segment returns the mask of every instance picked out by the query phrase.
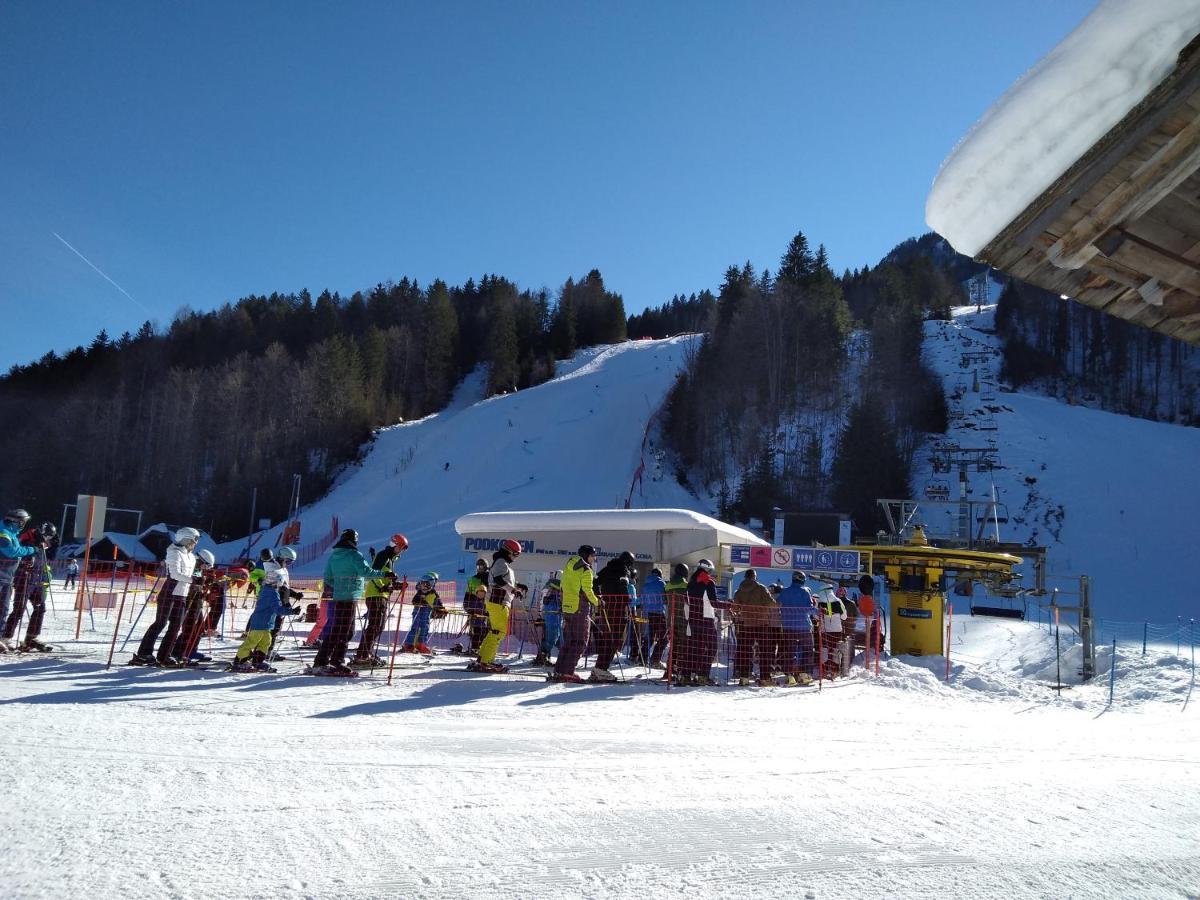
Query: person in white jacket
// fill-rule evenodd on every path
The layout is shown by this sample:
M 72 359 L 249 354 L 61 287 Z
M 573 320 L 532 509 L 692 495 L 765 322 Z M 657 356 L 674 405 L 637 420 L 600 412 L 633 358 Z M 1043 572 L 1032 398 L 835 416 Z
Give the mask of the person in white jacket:
M 200 535 L 196 528 L 184 527 L 175 532 L 173 544 L 167 549 L 165 558 L 166 580 L 158 595 L 155 620 L 146 631 L 139 646 L 129 664 L 135 665 L 181 667 L 187 665 L 185 660 L 176 660 L 170 655 L 178 636 L 196 564 L 195 548 Z M 154 645 L 165 625 L 165 631 L 157 655 L 154 655 Z

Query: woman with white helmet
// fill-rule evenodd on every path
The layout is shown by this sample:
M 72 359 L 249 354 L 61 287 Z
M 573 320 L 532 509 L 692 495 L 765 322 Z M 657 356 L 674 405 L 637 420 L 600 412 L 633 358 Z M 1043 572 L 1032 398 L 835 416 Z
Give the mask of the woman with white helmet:
M 155 619 L 145 633 L 139 647 L 129 664 L 135 665 L 177 667 L 186 665 L 171 655 L 178 636 L 187 598 L 192 583 L 196 561 L 195 548 L 201 533 L 196 528 L 184 527 L 174 533 L 172 545 L 167 549 L 165 558 L 166 580 L 157 597 L 157 607 Z M 156 657 L 154 651 L 155 643 L 165 627 L 166 631 Z
M 204 600 L 207 595 L 214 572 L 215 558 L 212 552 L 206 549 L 201 549 L 196 552 L 196 582 L 191 586 L 187 598 L 183 620 L 178 636 L 169 656 L 190 666 L 205 662 L 211 662 L 211 658 L 197 652 L 202 629 L 202 623 L 205 619 Z

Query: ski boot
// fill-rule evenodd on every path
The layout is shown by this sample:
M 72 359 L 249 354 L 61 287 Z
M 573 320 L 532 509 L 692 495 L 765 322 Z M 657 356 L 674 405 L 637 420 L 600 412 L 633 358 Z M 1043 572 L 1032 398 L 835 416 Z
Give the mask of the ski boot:
M 539 651 L 533 660 L 531 664 L 535 666 L 548 666 L 552 664 L 547 654 L 543 652 Z
M 35 638 L 26 638 L 21 647 L 22 650 L 28 652 L 48 652 L 54 649 L 52 646 L 44 643 Z
M 247 673 L 255 670 L 255 666 L 249 659 L 237 660 L 235 660 L 230 666 L 230 671 L 237 673 Z
M 0 637 L 0 652 L 16 652 L 18 648 L 16 644 L 10 639 Z
M 743 687 L 748 687 L 751 683 L 749 678 L 745 677 L 738 678 L 738 686 Z
M 268 664 L 265 662 L 257 662 L 253 664 L 250 670 L 255 672 L 266 673 L 277 673 L 276 669 Z
M 497 663 L 486 663 L 478 661 L 474 661 L 467 666 L 467 670 L 470 671 L 488 674 L 500 674 L 508 672 L 508 667 Z
M 593 683 L 612 683 L 618 680 L 610 671 L 597 667 L 593 667 L 587 680 Z
M 153 656 L 144 656 L 135 653 L 127 664 L 132 666 L 157 667 L 158 663 L 157 659 Z
M 358 677 L 358 673 L 344 664 L 338 663 L 336 664 L 331 664 L 329 674 L 338 677 Z
M 426 644 L 422 643 L 418 643 L 415 647 L 415 651 L 421 654 L 426 655 L 433 655 L 434 651 L 427 646 Z
M 547 681 L 554 683 L 566 683 L 581 684 L 585 682 L 578 674 L 572 673 L 565 674 L 553 673 L 547 677 Z

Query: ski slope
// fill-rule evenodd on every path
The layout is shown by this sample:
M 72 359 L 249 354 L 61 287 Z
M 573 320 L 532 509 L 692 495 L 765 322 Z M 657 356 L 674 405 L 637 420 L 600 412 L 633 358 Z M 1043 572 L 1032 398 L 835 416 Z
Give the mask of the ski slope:
M 856 667 L 850 677 L 813 688 L 665 688 L 649 680 L 606 686 L 552 685 L 534 677 L 469 675 L 458 656 L 399 671 L 391 688 L 380 675 L 338 681 L 300 676 L 293 656 L 272 676 L 103 667 L 112 625 L 97 612 L 96 632 L 85 629 L 76 657 L 0 657 L 0 788 L 6 798 L 0 875 L 5 897 L 266 898 L 755 898 L 1183 898 L 1196 895 L 1200 880 L 1200 737 L 1190 660 L 1170 653 L 1120 653 L 1115 703 L 1108 707 L 1106 679 L 1055 692 L 1053 642 L 1036 624 L 982 619 L 954 623 L 952 682 L 944 684 L 944 659 L 884 660 L 878 679 Z M 61 592 L 45 637 L 55 643 L 74 630 Z M 226 656 L 235 644 L 217 642 L 210 651 Z
M 657 341 L 636 341 L 582 350 L 559 367 L 555 379 L 536 387 L 482 400 L 483 372 L 466 379 L 447 409 L 417 421 L 380 429 L 360 466 L 349 467 L 328 495 L 300 510 L 304 544 L 327 532 L 332 517 L 359 531 L 361 548 L 381 547 L 394 532 L 404 533 L 412 546 L 397 567 L 411 574 L 433 569 L 450 578 L 465 560 L 452 523 L 466 513 L 505 510 L 623 508 L 638 465 L 645 458 L 646 470 L 632 505 L 707 510 L 664 469 L 652 446 L 642 455 L 644 428 L 660 408 L 696 336 L 681 336 Z M 245 539 L 222 545 L 223 556 L 231 558 L 244 550 Z M 257 546 L 273 546 L 278 532 L 276 527 Z M 307 567 L 319 573 L 323 560 Z
M 952 322 L 927 321 L 924 358 L 943 378 L 948 396 L 965 387 L 961 400 L 951 400 L 951 428 L 945 439 L 970 448 L 995 443 L 1002 467 L 989 473 L 969 472 L 970 499 L 988 501 L 994 484 L 999 502 L 1006 504 L 1009 521 L 999 526 L 1002 540 L 1048 546 L 1051 586 L 1074 591 L 1078 575 L 1090 575 L 1097 615 L 1120 622 L 1171 622 L 1200 616 L 1200 599 L 1185 575 L 1195 546 L 1194 523 L 1200 504 L 1200 480 L 1193 476 L 1200 456 L 1200 429 L 1159 423 L 1069 404 L 1037 394 L 1004 391 L 999 379 L 1000 343 L 992 332 L 994 306 L 955 308 Z M 926 484 L 942 479 L 958 497 L 958 473 L 933 473 L 927 447 L 918 455 L 913 487 L 919 496 Z M 987 359 L 962 366 L 963 352 L 979 352 Z M 971 390 L 977 373 L 981 390 Z

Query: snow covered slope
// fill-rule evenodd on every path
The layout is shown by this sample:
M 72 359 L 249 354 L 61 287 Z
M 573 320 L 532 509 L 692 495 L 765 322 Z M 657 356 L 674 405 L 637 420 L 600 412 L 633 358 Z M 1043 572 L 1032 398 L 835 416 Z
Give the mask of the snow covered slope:
M 381 547 L 394 532 L 404 533 L 412 545 L 401 567 L 410 574 L 432 568 L 449 577 L 463 559 L 452 523 L 465 513 L 504 510 L 622 508 L 641 458 L 644 427 L 660 407 L 695 337 L 683 336 L 656 341 L 635 341 L 580 351 L 570 362 L 560 364 L 557 377 L 541 386 L 480 401 L 482 378 L 478 375 L 465 381 L 448 409 L 417 421 L 381 429 L 361 466 L 350 467 L 328 495 L 301 510 L 303 543 L 327 532 L 332 515 L 359 531 L 361 548 Z M 634 493 L 634 507 L 677 507 L 708 511 L 667 472 L 657 469 L 652 449 L 648 448 L 642 488 Z M 226 556 L 243 550 L 244 540 L 225 545 Z M 261 546 L 273 546 L 276 531 Z M 323 559 L 307 568 L 319 570 Z
M 930 366 L 942 374 L 951 403 L 951 430 L 944 439 L 964 447 L 997 447 L 1002 468 L 988 473 L 970 472 L 971 499 L 988 500 L 994 483 L 999 501 L 1007 506 L 1009 521 L 1000 526 L 1002 540 L 1048 545 L 1054 586 L 1069 587 L 1069 576 L 1090 575 L 1098 615 L 1125 622 L 1174 622 L 1177 616 L 1200 617 L 1200 602 L 1188 575 L 1195 546 L 1195 518 L 1200 506 L 1200 481 L 1195 474 L 1200 454 L 1200 429 L 1163 424 L 1072 405 L 1041 395 L 1005 392 L 999 382 L 1000 345 L 992 330 L 995 306 L 986 306 L 980 314 L 972 306 L 955 309 L 952 322 L 926 322 L 925 354 Z M 927 484 L 943 481 L 957 498 L 958 473 L 934 473 L 926 453 L 919 454 L 913 489 L 920 493 Z M 977 374 L 980 390 L 972 390 Z

